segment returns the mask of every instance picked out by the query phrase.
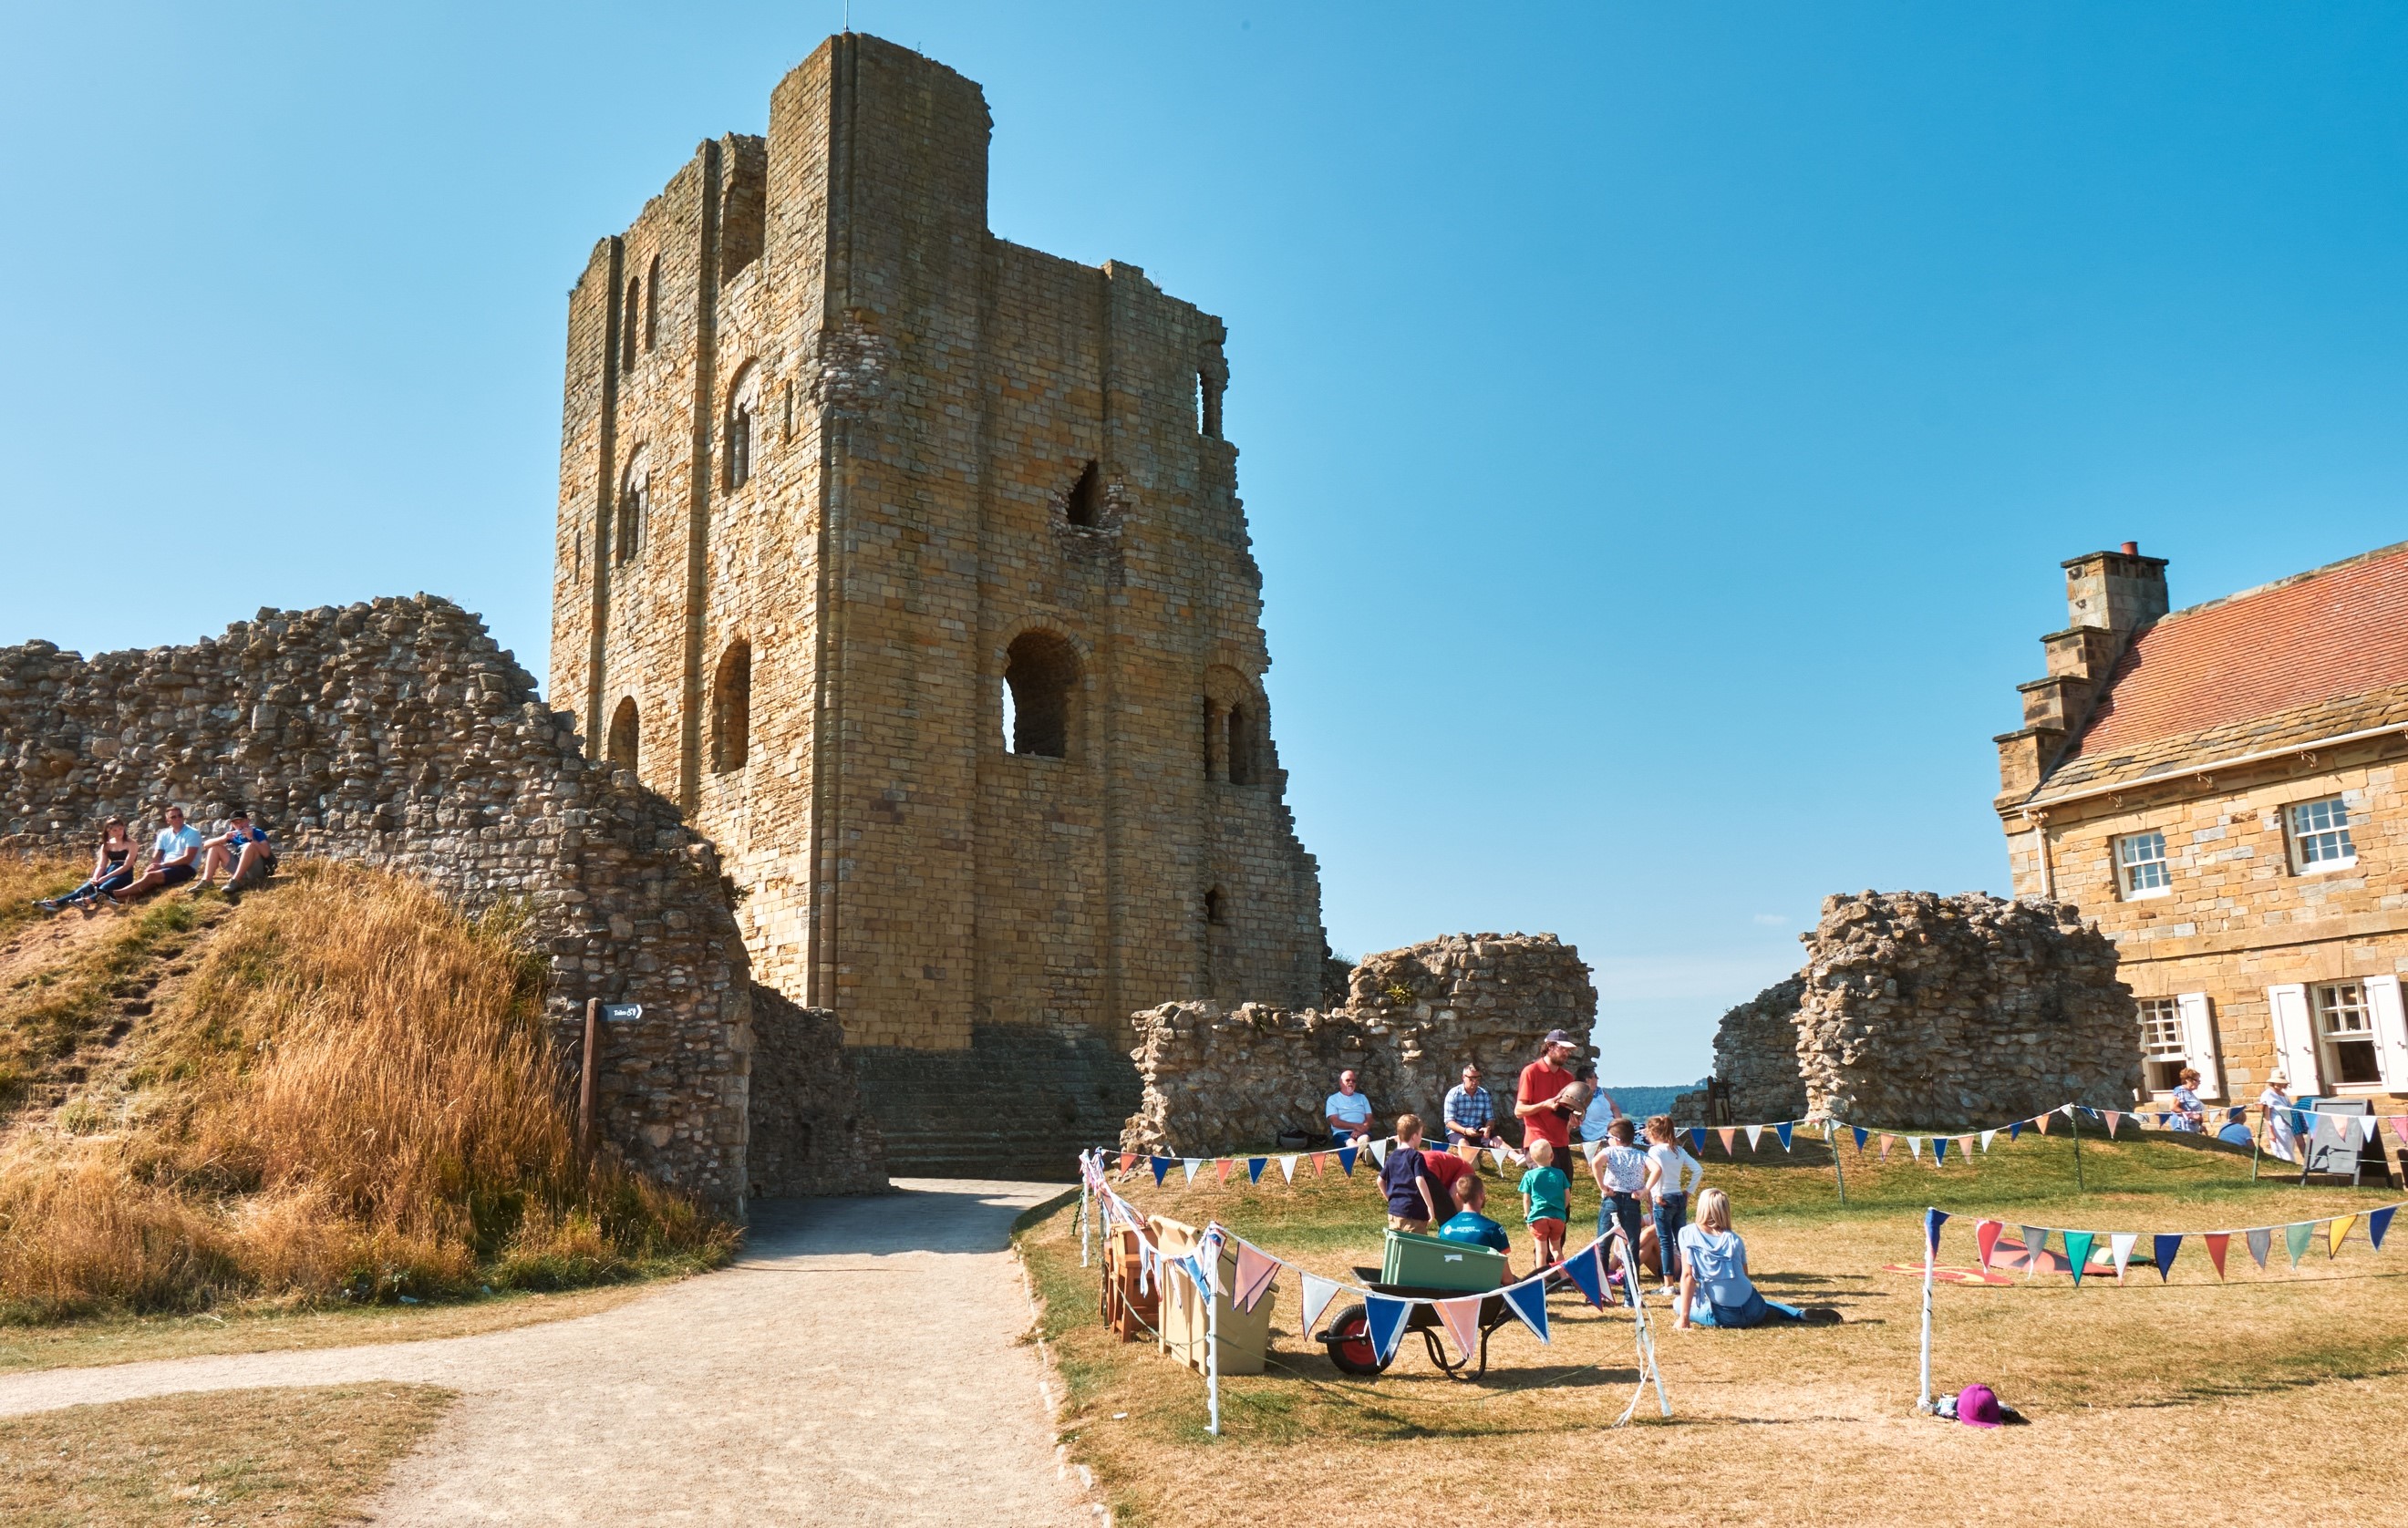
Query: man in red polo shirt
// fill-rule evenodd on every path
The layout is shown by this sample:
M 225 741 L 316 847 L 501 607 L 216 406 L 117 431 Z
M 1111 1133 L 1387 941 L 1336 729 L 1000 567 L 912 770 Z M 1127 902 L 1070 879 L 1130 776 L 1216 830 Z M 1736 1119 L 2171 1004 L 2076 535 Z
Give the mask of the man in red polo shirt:
M 1567 1033 L 1557 1028 L 1545 1036 L 1541 1058 L 1526 1065 L 1520 1074 L 1515 1112 L 1524 1123 L 1524 1150 L 1535 1140 L 1545 1139 L 1552 1145 L 1558 1161 L 1569 1161 L 1570 1141 L 1580 1113 L 1558 1103 L 1558 1096 L 1577 1080 L 1567 1065 L 1579 1048 Z

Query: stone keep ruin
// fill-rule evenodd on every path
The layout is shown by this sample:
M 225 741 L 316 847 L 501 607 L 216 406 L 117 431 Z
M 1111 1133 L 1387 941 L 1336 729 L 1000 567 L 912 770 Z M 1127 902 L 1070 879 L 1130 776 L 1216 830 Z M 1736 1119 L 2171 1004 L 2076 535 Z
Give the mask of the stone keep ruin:
M 1501 1116 L 1509 1120 L 1514 1078 L 1552 1028 L 1584 1036 L 1596 1017 L 1597 995 L 1576 950 L 1550 935 L 1455 935 L 1367 958 L 1350 975 L 1347 1004 L 1335 1009 L 1292 1011 L 1252 1003 L 1227 1008 L 1208 1000 L 1169 1003 L 1134 1015 L 1140 1043 L 1132 1053 L 1143 1088 L 1140 1105 L 1121 1134 L 1122 1150 L 1194 1156 L 1270 1146 L 1283 1129 L 1325 1130 L 1323 1105 L 1341 1070 L 1354 1067 L 1383 1131 L 1399 1111 L 1419 1112 L 1435 1133 L 1441 1102 L 1466 1061 L 1477 1061 Z
M 1996 1123 L 2071 1102 L 2128 1108 L 2142 1080 L 2137 1011 L 2129 989 L 2117 979 L 2115 946 L 2070 906 L 2023 899 L 1868 892 L 1827 897 L 1802 972 L 1727 1012 L 1716 1037 L 1715 1077 L 1728 1084 L 1733 1119 L 1740 1123 L 1824 1115 L 1875 1126 L 1932 1127 Z M 1707 1119 L 1707 1094 L 1694 1092 L 1675 1102 L 1684 1122 Z
M 0 850 L 86 854 L 104 817 L 122 815 L 144 841 L 170 802 L 205 826 L 243 803 L 284 849 L 402 872 L 431 883 L 470 911 L 523 897 L 551 972 L 546 1009 L 563 1057 L 577 1058 L 587 998 L 642 1005 L 640 1020 L 606 1024 L 598 1087 L 600 1133 L 638 1168 L 735 1216 L 753 1194 L 876 1191 L 885 1184 L 879 1137 L 856 1093 L 831 1016 L 797 1007 L 753 983 L 715 849 L 624 769 L 585 760 L 571 718 L 544 707 L 529 676 L 458 606 L 425 595 L 307 611 L 267 610 L 198 645 L 80 657 L 41 641 L 0 650 Z

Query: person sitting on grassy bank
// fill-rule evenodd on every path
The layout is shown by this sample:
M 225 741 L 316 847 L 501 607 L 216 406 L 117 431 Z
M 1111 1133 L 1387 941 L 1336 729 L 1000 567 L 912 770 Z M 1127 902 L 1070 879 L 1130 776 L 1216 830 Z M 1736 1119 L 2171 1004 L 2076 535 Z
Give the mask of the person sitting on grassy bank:
M 1453 1187 L 1456 1212 L 1436 1233 L 1442 1239 L 1483 1247 L 1505 1255 L 1508 1261 L 1503 1271 L 1503 1281 L 1509 1283 L 1514 1280 L 1510 1263 L 1511 1244 L 1504 1227 L 1484 1214 L 1485 1184 L 1475 1173 L 1459 1178 Z
M 1840 1321 L 1839 1312 L 1828 1307 L 1804 1308 L 1765 1299 L 1750 1279 L 1745 1245 L 1732 1228 L 1728 1198 L 1723 1190 L 1710 1188 L 1698 1192 L 1697 1219 L 1678 1231 L 1678 1256 L 1681 1266 L 1676 1327 L 1749 1328 L 1770 1322 L 1828 1323 Z
M 252 880 L 265 880 L 276 868 L 278 859 L 265 831 L 254 827 L 246 809 L 236 806 L 227 819 L 226 833 L 204 840 L 205 856 L 198 888 L 207 890 L 222 871 L 226 876 L 226 889 L 231 893 Z
M 107 893 L 112 905 L 120 905 L 153 890 L 179 885 L 195 878 L 198 859 L 206 840 L 200 831 L 190 826 L 180 807 L 170 804 L 164 812 L 165 825 L 155 836 L 148 867 L 141 876 L 121 890 Z
M 1387 1203 L 1389 1230 L 1426 1234 L 1439 1218 L 1436 1212 L 1443 1192 L 1421 1148 L 1422 1129 L 1419 1117 L 1410 1113 L 1398 1116 L 1396 1123 L 1397 1146 L 1382 1166 L 1380 1179 Z
M 91 874 L 86 882 L 61 897 L 39 900 L 36 905 L 54 914 L 72 905 L 87 919 L 93 915 L 98 899 L 127 886 L 135 879 L 131 860 L 135 850 L 124 820 L 110 816 L 104 824 Z

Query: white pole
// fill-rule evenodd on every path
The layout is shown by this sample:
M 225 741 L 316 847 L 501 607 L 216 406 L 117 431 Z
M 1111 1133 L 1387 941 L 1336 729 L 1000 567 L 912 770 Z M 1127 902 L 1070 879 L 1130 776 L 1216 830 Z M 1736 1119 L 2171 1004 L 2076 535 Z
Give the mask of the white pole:
M 1082 1152 L 1081 1159 L 1080 1203 L 1079 1217 L 1082 1268 L 1089 1266 L 1090 1196 L 1090 1174 L 1093 1169 L 1092 1158 Z
M 1928 1210 L 1924 1232 L 1926 1252 L 1923 1289 L 1920 1359 L 1920 1396 L 1917 1407 L 1918 1412 L 1928 1413 L 1933 1409 L 1930 1377 L 1932 1310 L 1937 1236 L 1933 1234 Z
M 1206 1369 L 1208 1387 L 1208 1434 L 1216 1436 L 1220 1435 L 1218 1388 L 1217 1296 L 1219 1243 L 1208 1237 L 1205 1249 L 1207 1260 L 1203 1265 L 1211 1272 L 1209 1286 L 1202 1292 L 1206 1311 Z

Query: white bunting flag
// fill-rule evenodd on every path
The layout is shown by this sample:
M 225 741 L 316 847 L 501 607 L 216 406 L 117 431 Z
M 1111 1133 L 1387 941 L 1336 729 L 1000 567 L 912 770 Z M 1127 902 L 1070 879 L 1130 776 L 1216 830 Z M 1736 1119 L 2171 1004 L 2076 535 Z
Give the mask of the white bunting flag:
M 1279 1159 L 1284 1180 L 1292 1184 L 1298 1159 L 1297 1155 L 1291 1154 L 1283 1156 Z
M 1302 1274 L 1301 1278 L 1302 1318 L 1300 1331 L 1309 1335 L 1314 1333 L 1321 1316 L 1340 1292 L 1341 1286 L 1332 1281 L 1309 1274 Z
M 1907 1138 L 1912 1155 L 1918 1161 L 1922 1153 L 1924 1143 L 1924 1137 L 1910 1135 Z
M 1746 1127 L 1746 1133 L 1750 1148 L 1752 1152 L 1757 1149 L 1763 1128 L 1761 1124 L 1751 1124 Z
M 1191 1185 L 1203 1164 L 1201 1159 L 1182 1159 L 1182 1166 L 1187 1183 Z
M 2137 1233 L 2112 1233 L 2110 1238 L 2112 1255 L 2119 1282 L 2123 1280 L 2128 1262 L 2137 1239 Z
M 1998 1132 L 1994 1129 L 1981 1131 L 1979 1140 L 1980 1148 L 1985 1154 L 1990 1149 L 1993 1141 Z
M 1376 1164 L 1383 1166 L 1389 1148 L 1387 1141 L 1382 1140 L 1369 1143 L 1369 1149 Z

